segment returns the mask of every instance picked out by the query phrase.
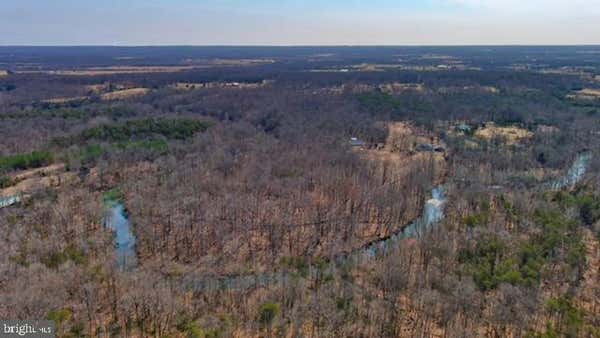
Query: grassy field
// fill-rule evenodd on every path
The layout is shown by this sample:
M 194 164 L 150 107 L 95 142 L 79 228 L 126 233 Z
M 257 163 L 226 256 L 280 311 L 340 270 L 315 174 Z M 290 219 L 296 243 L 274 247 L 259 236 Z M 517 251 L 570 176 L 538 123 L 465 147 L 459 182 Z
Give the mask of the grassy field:
M 495 137 L 500 137 L 506 139 L 507 144 L 515 144 L 521 141 L 533 138 L 533 133 L 525 129 L 520 128 L 515 126 L 507 127 L 501 127 L 493 125 L 488 125 L 487 127 L 477 130 L 475 134 L 478 137 L 486 140 L 490 140 Z
M 105 101 L 111 101 L 128 99 L 129 98 L 142 96 L 148 94 L 151 90 L 147 88 L 132 88 L 130 89 L 121 90 L 103 94 L 101 95 L 101 99 Z

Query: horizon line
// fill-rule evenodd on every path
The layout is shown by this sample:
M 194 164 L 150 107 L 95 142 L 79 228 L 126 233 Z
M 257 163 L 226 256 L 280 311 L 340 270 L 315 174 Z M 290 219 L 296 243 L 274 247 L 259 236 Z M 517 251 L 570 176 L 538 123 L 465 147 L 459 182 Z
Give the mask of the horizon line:
M 8 45 L 0 44 L 0 48 L 45 48 L 50 47 L 54 48 L 59 47 L 69 48 L 86 47 L 123 48 L 172 47 L 219 47 L 224 48 L 229 47 L 248 48 L 263 47 L 274 48 L 317 47 L 600 47 L 600 43 L 593 43 L 575 44 L 561 43 L 553 44 L 533 43 L 527 44 L 523 43 L 505 44 L 453 44 L 448 44 L 6 44 Z

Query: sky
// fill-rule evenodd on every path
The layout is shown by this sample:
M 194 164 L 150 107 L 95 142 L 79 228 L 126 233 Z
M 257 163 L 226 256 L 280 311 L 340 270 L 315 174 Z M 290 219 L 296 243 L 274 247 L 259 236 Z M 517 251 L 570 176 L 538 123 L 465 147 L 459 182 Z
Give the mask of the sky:
M 0 45 L 499 45 L 600 44 L 600 0 L 348 0 L 0 0 Z

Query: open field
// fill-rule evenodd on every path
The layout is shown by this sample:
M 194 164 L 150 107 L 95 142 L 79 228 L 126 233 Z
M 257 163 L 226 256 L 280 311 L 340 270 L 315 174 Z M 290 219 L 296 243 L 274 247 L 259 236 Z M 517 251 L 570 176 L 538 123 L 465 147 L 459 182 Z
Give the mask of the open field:
M 578 95 L 585 96 L 600 97 L 600 89 L 591 89 L 587 88 L 582 90 L 577 93 Z
M 141 74 L 164 73 L 180 72 L 194 70 L 197 66 L 121 66 L 117 67 L 93 67 L 85 69 L 71 70 L 28 70 L 14 71 L 18 74 L 41 74 L 67 76 L 77 76 L 81 77 L 90 76 L 113 75 Z
M 584 100 L 594 100 L 600 98 L 600 89 L 585 88 L 576 92 L 567 95 L 567 98 L 573 99 Z
M 272 59 L 217 59 L 211 60 L 201 59 L 197 60 L 189 59 L 181 60 L 181 65 L 139 66 L 116 66 L 94 67 L 86 67 L 78 69 L 30 69 L 33 68 L 40 68 L 33 64 L 24 65 L 14 70 L 15 74 L 39 74 L 80 77 L 91 76 L 124 75 L 147 74 L 175 73 L 198 70 L 205 70 L 217 67 L 248 67 L 275 63 L 276 61 Z M 135 58 L 120 57 L 115 59 L 121 61 L 135 60 Z M 0 70 L 0 76 L 2 75 Z
M 145 88 L 132 88 L 128 89 L 120 90 L 102 94 L 100 97 L 102 100 L 107 101 L 122 100 L 136 97 L 143 96 L 149 93 L 151 89 Z
M 84 96 L 76 96 L 78 97 L 58 98 L 54 98 L 50 99 L 42 100 L 43 103 L 60 104 L 64 104 L 69 103 L 82 101 L 88 99 L 88 97 Z
M 12 175 L 11 180 L 16 182 L 14 185 L 4 189 L 0 189 L 0 198 L 5 197 L 28 195 L 36 191 L 52 187 L 59 187 L 64 184 L 68 183 L 72 183 L 76 181 L 77 175 L 74 173 L 65 172 L 65 164 L 55 164 L 46 167 L 19 172 L 14 175 Z
M 476 136 L 483 139 L 488 140 L 498 137 L 502 138 L 506 140 L 507 144 L 515 144 L 522 141 L 528 140 L 532 138 L 534 134 L 528 130 L 514 126 L 508 127 L 496 126 L 488 123 L 485 128 L 478 129 L 475 133 Z

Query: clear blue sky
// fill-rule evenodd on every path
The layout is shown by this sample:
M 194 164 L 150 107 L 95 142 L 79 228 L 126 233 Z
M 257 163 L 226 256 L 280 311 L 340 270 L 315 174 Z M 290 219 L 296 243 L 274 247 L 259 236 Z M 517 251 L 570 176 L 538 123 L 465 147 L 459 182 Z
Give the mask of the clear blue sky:
M 91 0 L 2 0 L 0 12 L 0 45 L 255 45 L 360 45 L 489 44 L 600 44 L 600 0 L 383 0 Z

